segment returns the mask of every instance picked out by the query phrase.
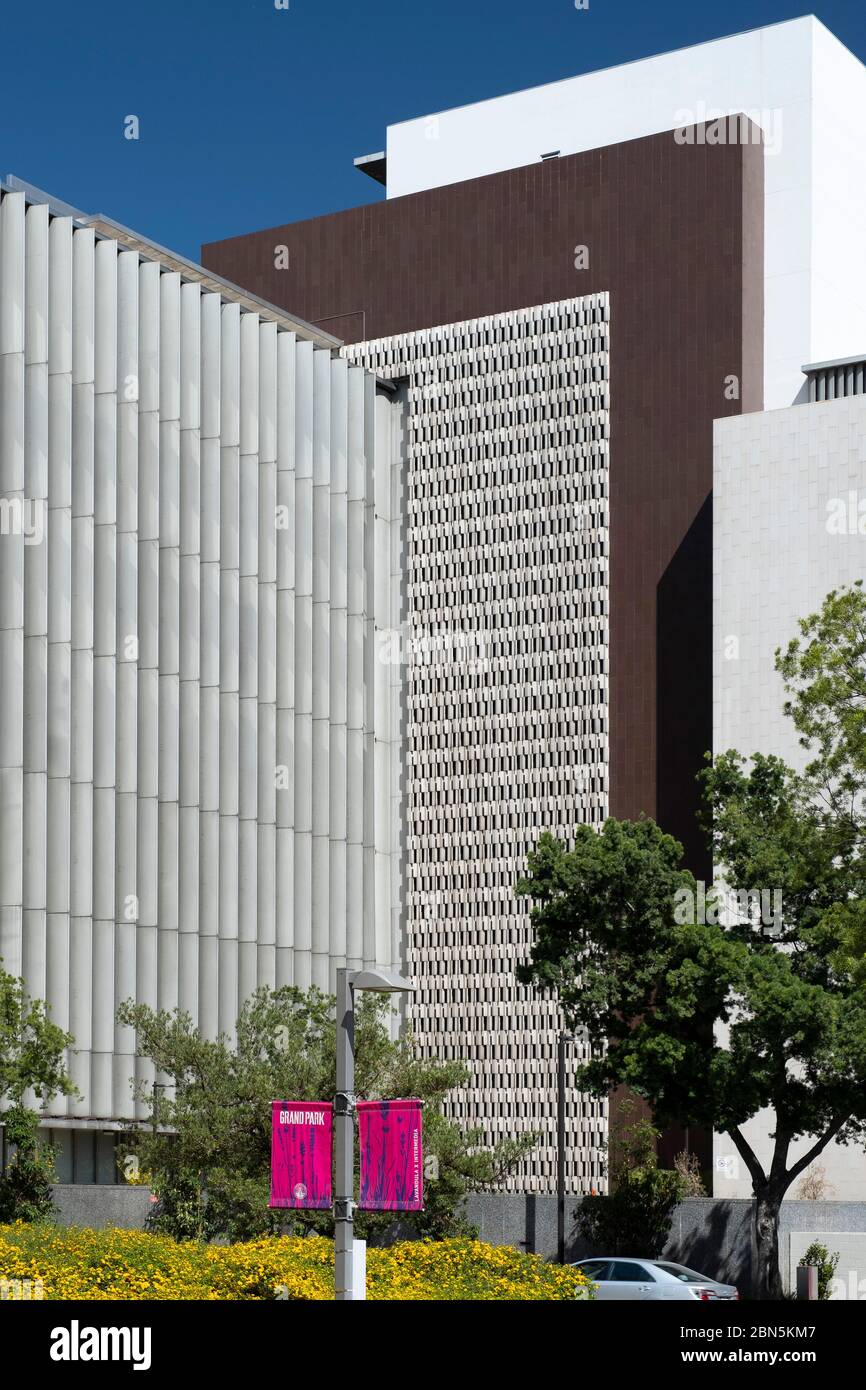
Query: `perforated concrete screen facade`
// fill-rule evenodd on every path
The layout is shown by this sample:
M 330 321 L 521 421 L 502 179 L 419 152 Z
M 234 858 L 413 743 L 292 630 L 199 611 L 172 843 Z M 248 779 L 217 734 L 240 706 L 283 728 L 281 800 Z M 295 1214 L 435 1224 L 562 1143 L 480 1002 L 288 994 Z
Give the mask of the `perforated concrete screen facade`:
M 515 969 L 529 954 L 528 910 L 513 897 L 529 851 L 546 828 L 570 839 L 578 821 L 601 824 L 608 806 L 608 536 L 609 304 L 605 293 L 353 345 L 343 352 L 386 378 L 408 379 L 405 527 L 406 613 L 398 647 L 405 669 L 405 918 L 407 965 L 419 988 L 410 1010 L 413 1029 L 426 1056 L 467 1060 L 472 1082 L 449 1101 L 450 1114 L 491 1141 L 535 1130 L 541 1145 L 509 1184 L 514 1190 L 543 1191 L 555 1185 L 557 1008 L 516 983 Z M 599 1186 L 606 1121 L 603 1103 L 576 1095 L 569 1086 L 569 1191 Z
M 391 488 L 399 486 L 402 406 L 378 391 L 372 375 L 292 332 L 279 315 L 243 311 L 239 294 L 204 292 L 201 283 L 12 191 L 0 201 L 0 892 L 0 957 L 76 1038 L 70 1066 L 82 1099 L 52 1101 L 49 1114 L 90 1119 L 132 1115 L 129 1078 L 153 1079 L 133 1056 L 133 1033 L 115 1026 L 115 1006 L 125 999 L 188 1010 L 205 1035 L 232 1029 L 241 1003 L 258 984 L 330 987 L 337 964 L 399 964 L 398 669 L 379 661 L 380 633 L 393 629 L 400 609 Z
M 532 161 L 467 178 L 456 163 L 420 191 L 306 221 L 283 223 L 205 246 L 201 257 L 211 269 L 354 343 L 402 343 L 446 325 L 570 301 L 576 296 L 609 294 L 612 314 L 610 488 L 608 795 L 612 814 L 623 819 L 651 815 L 685 846 L 686 861 L 699 878 L 709 873 L 705 839 L 696 821 L 699 770 L 712 737 L 711 544 L 712 420 L 763 408 L 765 191 L 777 187 L 761 144 L 717 144 L 676 142 L 669 126 L 650 136 L 645 122 L 617 132 L 610 124 L 624 107 L 618 98 L 592 110 L 600 136 L 613 142 L 579 152 L 559 137 L 521 154 L 519 139 L 504 164 Z M 478 946 L 478 995 L 512 969 L 512 958 Z M 453 1028 L 447 1028 L 442 1004 L 441 1038 L 468 1036 L 479 1027 L 455 995 Z M 520 1125 L 534 1104 L 552 1113 L 553 1089 L 546 1085 L 520 1097 Z M 552 1188 L 548 1119 L 544 1147 L 531 1185 Z M 544 1029 L 537 1043 L 502 1037 L 506 1064 L 508 1046 L 543 1055 L 552 1040 Z M 462 154 L 471 159 L 499 147 L 496 132 Z M 709 1138 L 690 1131 L 687 1142 L 709 1163 Z M 663 1158 L 670 1163 L 687 1138 L 672 1131 Z M 519 1019 L 505 1002 L 498 1015 L 517 1037 Z M 476 1060 L 494 1047 L 493 1029 L 484 1043 L 469 1037 Z M 554 104 L 537 112 L 548 128 L 560 118 Z M 488 892 L 483 861 L 474 861 L 479 892 Z M 577 270 L 579 246 L 590 248 L 587 266 Z M 278 247 L 287 249 L 290 270 L 279 269 Z M 561 157 L 540 161 L 539 153 L 559 148 Z M 588 143 L 585 121 L 569 124 Z M 497 573 L 487 593 L 493 597 L 504 579 Z M 689 54 L 676 58 L 678 72 L 688 70 Z M 497 1084 L 496 1102 L 513 1094 Z M 801 338 L 787 334 L 784 354 Z M 474 581 L 484 595 L 482 565 Z

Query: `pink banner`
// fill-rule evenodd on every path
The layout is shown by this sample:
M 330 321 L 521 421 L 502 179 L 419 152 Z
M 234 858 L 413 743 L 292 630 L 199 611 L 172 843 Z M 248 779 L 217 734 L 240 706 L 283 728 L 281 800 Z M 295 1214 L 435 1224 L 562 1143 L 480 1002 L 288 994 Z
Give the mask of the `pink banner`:
M 274 1101 L 272 1107 L 271 1193 L 269 1207 L 276 1208 L 326 1209 L 332 1206 L 332 1155 L 333 1107 L 331 1103 Z
M 421 1101 L 412 1099 L 384 1101 L 363 1101 L 357 1103 L 360 1156 L 360 1186 L 358 1207 L 365 1210 L 418 1211 L 423 1209 L 423 1163 Z

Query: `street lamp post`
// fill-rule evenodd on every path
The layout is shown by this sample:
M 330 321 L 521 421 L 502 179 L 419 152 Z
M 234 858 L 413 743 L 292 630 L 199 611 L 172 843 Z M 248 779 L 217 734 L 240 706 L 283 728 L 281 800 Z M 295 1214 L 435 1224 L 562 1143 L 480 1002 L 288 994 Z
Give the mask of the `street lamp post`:
M 352 1301 L 356 1295 L 352 1278 L 353 1258 L 355 1065 L 354 1042 L 354 995 L 356 990 L 364 989 L 381 993 L 413 993 L 414 985 L 396 972 L 385 969 L 353 970 L 342 968 L 337 971 L 336 1066 L 336 1092 L 334 1108 L 335 1174 L 335 1301 Z
M 560 1264 L 564 1264 L 565 1248 L 565 1035 L 560 1029 L 557 1040 L 557 1257 Z
M 565 1072 L 566 1044 L 578 1041 L 577 1037 L 560 1030 L 557 1039 L 557 1253 L 558 1263 L 565 1264 L 565 1173 L 566 1151 L 566 1123 L 565 1119 L 566 1097 L 566 1081 Z

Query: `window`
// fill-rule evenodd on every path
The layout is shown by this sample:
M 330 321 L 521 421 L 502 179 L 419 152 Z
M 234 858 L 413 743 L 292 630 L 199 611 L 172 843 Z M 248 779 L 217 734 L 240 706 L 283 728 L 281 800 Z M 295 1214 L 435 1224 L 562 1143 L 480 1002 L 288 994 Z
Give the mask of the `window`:
M 685 1267 L 671 1263 L 659 1263 L 658 1267 L 665 1272 L 685 1283 L 703 1283 L 707 1281 L 707 1276 L 703 1276 Z
M 577 1267 L 580 1271 L 590 1279 L 596 1282 L 606 1281 L 609 1277 L 610 1269 L 610 1261 L 596 1260 L 581 1263 Z
M 619 1261 L 615 1261 L 610 1278 L 615 1282 L 656 1282 L 655 1277 L 644 1267 L 634 1263 Z

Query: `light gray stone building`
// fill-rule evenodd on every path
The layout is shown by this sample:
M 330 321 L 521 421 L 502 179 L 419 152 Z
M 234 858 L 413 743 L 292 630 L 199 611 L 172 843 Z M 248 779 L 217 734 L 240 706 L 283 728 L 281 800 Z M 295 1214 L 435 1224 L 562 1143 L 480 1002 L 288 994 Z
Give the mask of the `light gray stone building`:
M 129 1079 L 152 1079 L 114 1013 L 124 999 L 188 1011 L 207 1037 L 232 1030 L 241 1003 L 257 985 L 331 986 L 337 965 L 399 965 L 399 669 L 379 660 L 382 635 L 395 629 L 400 607 L 398 524 L 403 425 L 400 394 L 339 356 L 337 340 L 100 218 L 86 218 L 19 187 L 0 190 L 0 955 L 76 1040 L 69 1064 L 81 1098 L 49 1102 L 49 1124 L 80 1132 L 64 1156 L 75 1172 L 96 1177 L 109 1160 L 105 1132 L 135 1113 Z

